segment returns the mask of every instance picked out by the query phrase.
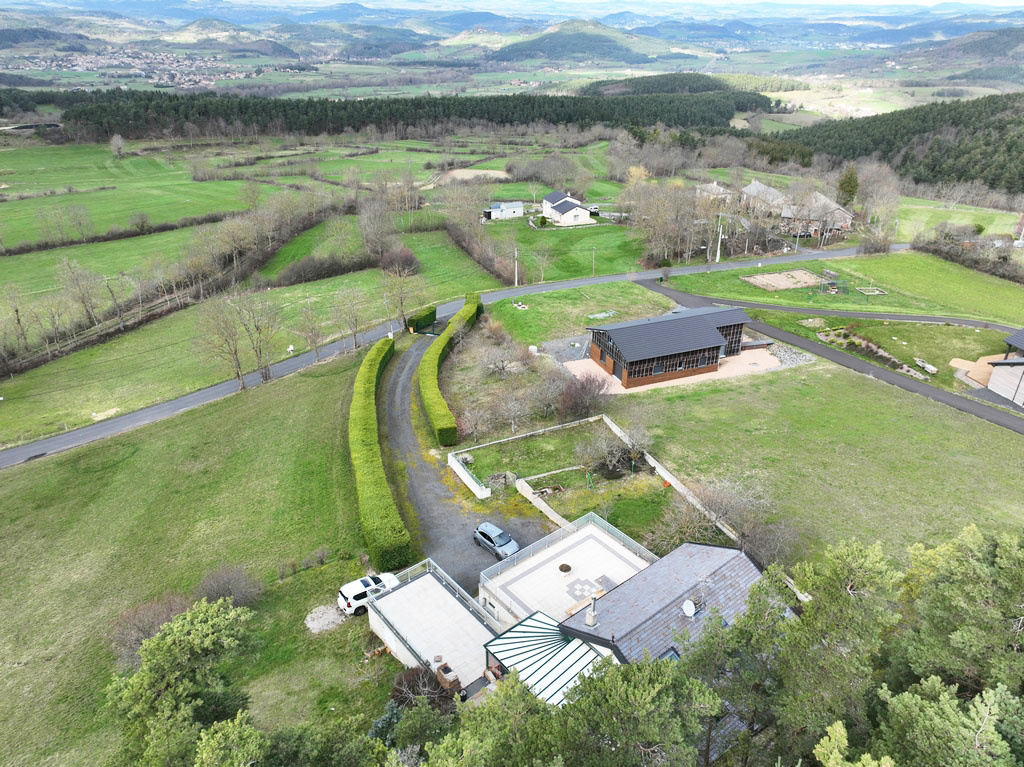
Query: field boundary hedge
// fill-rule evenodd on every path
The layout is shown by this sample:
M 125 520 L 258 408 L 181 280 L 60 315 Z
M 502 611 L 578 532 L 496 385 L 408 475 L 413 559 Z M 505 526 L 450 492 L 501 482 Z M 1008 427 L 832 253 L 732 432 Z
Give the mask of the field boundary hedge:
M 436 439 L 441 446 L 452 446 L 458 442 L 458 431 L 455 417 L 441 393 L 438 379 L 440 367 L 450 350 L 455 334 L 464 327 L 471 327 L 482 313 L 483 307 L 479 294 L 467 294 L 464 307 L 451 319 L 443 332 L 434 340 L 421 359 L 417 372 L 420 391 L 425 410 Z
M 365 356 L 356 375 L 348 422 L 349 448 L 355 480 L 360 523 L 369 555 L 374 566 L 381 571 L 393 569 L 409 564 L 413 557 L 411 537 L 396 504 L 386 477 L 380 445 L 376 401 L 377 386 L 386 364 L 394 354 L 395 342 L 390 338 L 385 338 L 375 344 Z

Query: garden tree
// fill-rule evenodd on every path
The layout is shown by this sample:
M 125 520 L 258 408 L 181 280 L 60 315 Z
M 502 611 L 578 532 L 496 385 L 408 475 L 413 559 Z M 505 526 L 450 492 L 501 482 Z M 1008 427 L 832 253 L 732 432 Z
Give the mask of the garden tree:
M 537 698 L 514 673 L 497 685 L 497 689 L 479 705 L 459 708 L 459 727 L 438 743 L 426 746 L 429 767 L 534 767 L 538 763 L 550 765 L 566 742 L 558 740 L 555 728 L 555 709 Z
M 859 184 L 856 165 L 852 164 L 848 164 L 839 179 L 837 185 L 837 202 L 842 206 L 850 206 L 857 196 Z
M 851 761 L 848 757 L 848 737 L 845 727 L 840 720 L 827 728 L 827 735 L 814 747 L 814 756 L 820 763 L 822 767 L 898 767 L 891 758 L 887 756 L 876 759 L 869 754 L 863 754 L 858 761 Z
M 240 391 L 245 388 L 242 354 L 243 338 L 238 309 L 230 296 L 221 296 L 204 301 L 197 309 L 198 323 L 196 339 L 201 351 L 207 355 L 228 365 L 232 375 L 238 382 Z
M 602 427 L 588 439 L 579 441 L 573 451 L 573 460 L 582 467 L 587 474 L 591 474 L 603 468 L 610 472 L 621 470 L 627 454 L 627 447 L 618 437 L 608 429 Z
M 702 722 L 719 712 L 721 703 L 716 694 L 700 681 L 685 676 L 678 665 L 668 660 L 656 660 L 627 664 L 614 664 L 606 659 L 598 664 L 589 675 L 580 677 L 566 695 L 567 701 L 557 712 L 555 729 L 563 746 L 560 753 L 567 766 L 594 767 L 639 767 L 648 765 L 693 763 L 696 756 L 695 744 L 702 729 Z
M 897 764 L 918 767 L 1017 767 L 1018 763 L 1008 744 L 1000 735 L 997 726 L 1007 713 L 1014 711 L 1012 696 L 1003 685 L 988 688 L 968 702 L 959 700 L 956 686 L 946 687 L 938 677 L 932 676 L 913 686 L 905 692 L 895 696 L 884 684 L 878 694 L 886 707 L 872 742 L 872 750 L 890 755 Z
M 411 706 L 404 709 L 401 719 L 394 728 L 395 744 L 400 750 L 414 745 L 418 754 L 423 755 L 427 744 L 438 743 L 451 731 L 456 721 L 455 715 L 442 712 L 425 697 L 418 697 Z
M 252 613 L 247 608 L 233 608 L 227 599 L 212 603 L 201 600 L 166 624 L 157 635 L 143 642 L 139 651 L 140 665 L 134 674 L 115 678 L 107 689 L 109 706 L 122 734 L 120 757 L 121 763 L 154 767 L 191 767 L 201 726 L 236 714 L 238 706 L 230 711 L 217 710 L 231 701 L 221 670 L 221 663 L 241 648 Z
M 910 548 L 910 566 L 902 582 L 904 628 L 897 641 L 909 667 L 917 677 L 938 676 L 947 684 L 957 685 L 962 695 L 973 695 L 1000 683 L 1015 691 L 1024 689 L 1024 550 L 1019 537 L 1009 534 L 984 534 L 973 525 L 966 528 L 955 538 L 932 549 L 916 544 Z
M 356 716 L 339 720 L 318 720 L 294 728 L 273 730 L 268 736 L 265 752 L 257 767 L 379 767 L 381 747 L 366 736 L 367 727 L 366 722 Z
M 538 195 L 544 189 L 543 185 L 536 181 L 531 181 L 526 184 L 527 191 L 531 194 L 533 203 L 536 204 Z
M 510 392 L 496 399 L 494 406 L 494 413 L 501 421 L 509 426 L 511 434 L 515 435 L 517 427 L 530 413 L 530 406 L 525 396 L 519 392 Z
M 305 301 L 301 304 L 299 312 L 299 331 L 309 347 L 313 349 L 316 361 L 320 362 L 320 347 L 324 340 L 324 334 L 319 315 L 311 297 L 307 296 Z
M 234 297 L 233 302 L 238 314 L 238 318 L 252 351 L 263 382 L 271 380 L 272 375 L 270 370 L 273 341 L 282 328 L 282 320 L 279 306 L 271 302 L 265 292 Z
M 700 635 L 691 642 L 688 637 L 680 639 L 680 673 L 703 682 L 727 704 L 729 711 L 742 725 L 742 730 L 730 736 L 729 723 L 712 716 L 704 719 L 698 764 L 708 767 L 712 762 L 712 746 L 716 743 L 721 747 L 730 745 L 739 765 L 747 765 L 753 756 L 765 749 L 753 739 L 757 734 L 773 724 L 775 700 L 781 688 L 775 664 L 787 616 L 786 601 L 792 597 L 777 568 L 769 568 L 749 592 L 746 610 L 726 626 L 715 615 L 704 621 Z
M 253 726 L 251 717 L 246 711 L 239 711 L 234 719 L 217 722 L 201 732 L 196 748 L 194 767 L 255 767 L 262 764 L 263 756 L 266 750 L 266 737 Z
M 803 607 L 800 620 L 785 621 L 775 670 L 782 686 L 775 703 L 778 744 L 789 757 L 806 757 L 830 724 L 839 719 L 854 727 L 860 737 L 867 731 L 867 704 L 872 685 L 872 675 L 883 641 L 898 619 L 892 610 L 897 574 L 884 559 L 880 544 L 867 547 L 858 542 L 852 541 L 829 547 L 820 561 L 800 563 L 794 567 L 793 576 L 798 588 L 812 597 Z
M 120 134 L 114 133 L 109 140 L 109 148 L 113 156 L 118 159 L 122 157 L 126 143 Z
M 720 540 L 720 531 L 712 519 L 675 494 L 671 494 L 668 506 L 654 525 L 645 534 L 642 541 L 644 546 L 659 556 L 664 556 L 686 542 L 711 543 Z
M 117 619 L 110 640 L 118 667 L 125 670 L 138 668 L 140 661 L 138 653 L 143 641 L 155 636 L 166 623 L 189 608 L 191 600 L 181 594 L 167 593 L 160 597 L 138 605 L 126 611 Z
M 343 287 L 335 293 L 332 308 L 334 318 L 337 325 L 344 328 L 351 336 L 353 349 L 358 348 L 358 331 L 363 318 L 362 293 L 355 289 Z
M 785 559 L 793 541 L 793 534 L 783 520 L 777 519 L 770 500 L 758 484 L 725 478 L 706 478 L 693 487 L 693 492 L 705 510 L 714 520 L 724 522 L 734 531 L 741 549 L 763 565 L 771 564 Z

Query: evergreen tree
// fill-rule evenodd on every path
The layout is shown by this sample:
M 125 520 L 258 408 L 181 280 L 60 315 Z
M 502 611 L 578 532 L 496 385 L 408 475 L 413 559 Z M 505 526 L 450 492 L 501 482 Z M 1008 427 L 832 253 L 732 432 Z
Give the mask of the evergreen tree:
M 251 717 L 247 712 L 239 711 L 234 719 L 217 722 L 202 732 L 197 746 L 194 767 L 253 767 L 260 764 L 266 749 L 266 737 L 252 726 Z
M 849 206 L 855 200 L 858 190 L 859 184 L 856 166 L 852 164 L 847 166 L 839 180 L 837 188 L 838 190 L 838 197 L 837 202 L 842 206 Z

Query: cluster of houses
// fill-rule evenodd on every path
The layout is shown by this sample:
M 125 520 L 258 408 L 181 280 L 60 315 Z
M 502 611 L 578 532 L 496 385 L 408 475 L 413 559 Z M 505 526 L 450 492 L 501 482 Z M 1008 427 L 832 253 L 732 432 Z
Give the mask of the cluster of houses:
M 471 597 L 430 559 L 398 575 L 400 585 L 370 601 L 369 626 L 405 666 L 426 668 L 443 683 L 472 697 L 514 670 L 539 699 L 559 706 L 581 674 L 587 675 L 602 658 L 621 665 L 649 659 L 679 659 L 683 642 L 696 640 L 709 618 L 729 623 L 745 610 L 750 588 L 762 577 L 758 567 L 742 550 L 688 542 L 660 558 L 592 512 L 480 573 L 478 597 Z
M 825 195 L 817 191 L 812 192 L 802 199 L 796 200 L 782 192 L 755 179 L 740 191 L 741 204 L 746 210 L 760 217 L 778 219 L 780 229 L 783 233 L 819 238 L 850 229 L 854 218 L 852 213 Z

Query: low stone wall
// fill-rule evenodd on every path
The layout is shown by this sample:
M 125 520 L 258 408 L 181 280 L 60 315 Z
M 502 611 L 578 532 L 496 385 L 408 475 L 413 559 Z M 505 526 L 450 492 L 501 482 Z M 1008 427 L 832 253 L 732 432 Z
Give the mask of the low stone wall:
M 449 452 L 447 462 L 449 466 L 462 481 L 474 494 L 479 499 L 485 499 L 490 497 L 492 493 L 490 487 L 483 485 L 467 467 L 458 459 L 458 454 L 454 452 Z
M 531 485 L 524 479 L 517 479 L 515 485 L 517 491 L 529 502 L 540 511 L 549 519 L 561 528 L 571 527 L 571 523 L 560 515 L 540 497 L 537 496 Z

